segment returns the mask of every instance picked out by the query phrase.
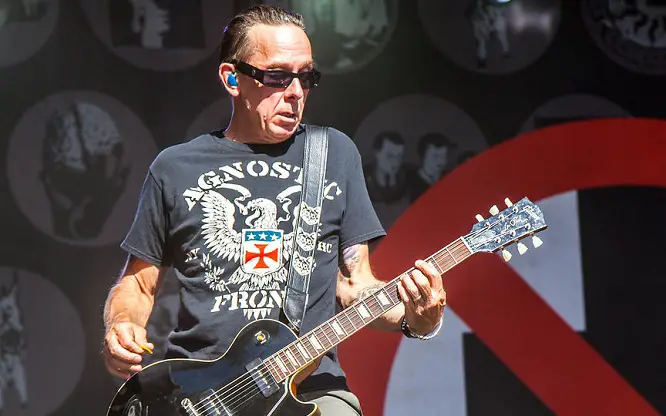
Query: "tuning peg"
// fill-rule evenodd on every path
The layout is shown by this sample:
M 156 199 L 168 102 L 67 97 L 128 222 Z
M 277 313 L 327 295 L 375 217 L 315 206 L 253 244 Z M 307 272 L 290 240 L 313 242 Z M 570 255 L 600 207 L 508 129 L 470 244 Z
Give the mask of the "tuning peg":
M 538 236 L 534 235 L 533 237 L 532 235 L 532 243 L 535 248 L 539 248 L 543 243 L 543 242 Z
M 489 212 L 493 215 L 497 215 L 499 212 L 498 206 L 494 205 L 490 208 Z
M 501 253 L 502 253 L 502 256 L 505 261 L 505 262 L 509 262 L 512 257 L 512 255 L 508 250 L 504 249 L 503 249 Z
M 475 218 L 476 218 L 478 222 L 480 222 L 484 221 L 484 219 L 482 215 L 478 214 L 477 214 Z
M 521 243 L 518 243 L 517 246 L 518 251 L 520 255 L 523 255 L 528 249 L 528 248 L 525 244 Z
M 504 198 L 506 199 L 504 201 L 507 207 L 511 207 L 513 205 L 512 201 L 508 198 Z

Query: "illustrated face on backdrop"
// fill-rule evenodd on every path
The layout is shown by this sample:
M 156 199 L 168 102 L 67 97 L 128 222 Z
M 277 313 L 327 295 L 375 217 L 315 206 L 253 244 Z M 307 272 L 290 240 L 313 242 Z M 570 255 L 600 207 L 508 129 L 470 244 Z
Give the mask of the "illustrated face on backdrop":
M 384 174 L 393 175 L 397 174 L 402 166 L 404 155 L 404 144 L 395 143 L 389 140 L 384 140 L 381 146 L 376 153 L 376 162 L 378 171 Z
M 422 169 L 431 176 L 438 178 L 442 176 L 448 164 L 449 150 L 447 146 L 439 146 L 430 144 L 425 150 L 422 163 Z
M 118 198 L 124 189 L 129 169 L 124 154 L 125 148 L 115 123 L 108 114 L 98 106 L 83 102 L 77 102 L 69 107 L 52 115 L 47 128 L 47 133 L 42 154 L 43 162 L 42 181 L 51 204 L 54 232 L 61 237 L 80 239 L 92 238 L 99 235 Z
M 238 73 L 240 97 L 244 107 L 243 111 L 248 112 L 251 119 L 252 126 L 258 129 L 257 134 L 267 143 L 277 143 L 286 140 L 294 134 L 302 118 L 303 113 L 309 90 L 303 89 L 299 79 L 295 78 L 287 88 L 274 88 L 264 85 L 250 77 Z M 251 29 L 251 38 L 254 43 L 253 54 L 246 59 L 247 63 L 262 70 L 269 69 L 279 69 L 295 73 L 311 70 L 313 66 L 313 60 L 310 42 L 305 32 L 296 26 L 292 25 L 277 26 L 257 25 Z
M 151 0 L 132 0 L 131 2 L 133 9 L 131 29 L 136 33 L 140 33 L 141 37 L 141 45 L 145 48 L 152 49 L 163 48 L 163 35 L 170 30 L 169 19 L 169 10 L 159 8 L 157 4 Z

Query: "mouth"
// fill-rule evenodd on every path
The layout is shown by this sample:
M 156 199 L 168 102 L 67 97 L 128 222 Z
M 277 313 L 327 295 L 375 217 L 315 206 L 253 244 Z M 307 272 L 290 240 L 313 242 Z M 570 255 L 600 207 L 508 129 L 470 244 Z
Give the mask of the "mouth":
M 285 118 L 289 120 L 294 122 L 298 121 L 298 114 L 291 112 L 281 112 L 277 113 L 277 115 L 283 118 Z

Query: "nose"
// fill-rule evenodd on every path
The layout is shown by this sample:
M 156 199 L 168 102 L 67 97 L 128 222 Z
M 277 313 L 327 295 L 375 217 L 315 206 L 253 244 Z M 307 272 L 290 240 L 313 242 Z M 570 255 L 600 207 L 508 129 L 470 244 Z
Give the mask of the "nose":
M 304 91 L 300 82 L 299 78 L 294 78 L 285 91 L 285 98 L 288 99 L 297 100 L 303 97 Z

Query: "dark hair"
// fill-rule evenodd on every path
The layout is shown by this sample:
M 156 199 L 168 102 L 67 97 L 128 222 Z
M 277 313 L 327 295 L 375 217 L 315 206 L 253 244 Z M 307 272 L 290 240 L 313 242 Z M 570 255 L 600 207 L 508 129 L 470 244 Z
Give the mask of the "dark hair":
M 403 145 L 405 144 L 404 140 L 400 134 L 392 131 L 382 132 L 377 135 L 374 140 L 373 145 L 374 150 L 380 150 L 382 147 L 385 141 L 389 141 L 395 144 L 399 145 Z
M 276 6 L 264 4 L 259 4 L 250 7 L 242 11 L 233 17 L 225 28 L 220 46 L 219 64 L 236 60 L 245 60 L 250 55 L 253 48 L 252 41 L 249 35 L 250 29 L 256 25 L 263 24 L 272 26 L 293 25 L 305 30 L 305 26 L 304 21 L 301 15 L 293 12 L 284 10 Z
M 455 148 L 456 144 L 451 141 L 448 137 L 441 133 L 434 132 L 432 133 L 428 133 L 422 136 L 419 141 L 417 151 L 420 158 L 423 158 L 427 149 L 429 146 L 440 147 Z

